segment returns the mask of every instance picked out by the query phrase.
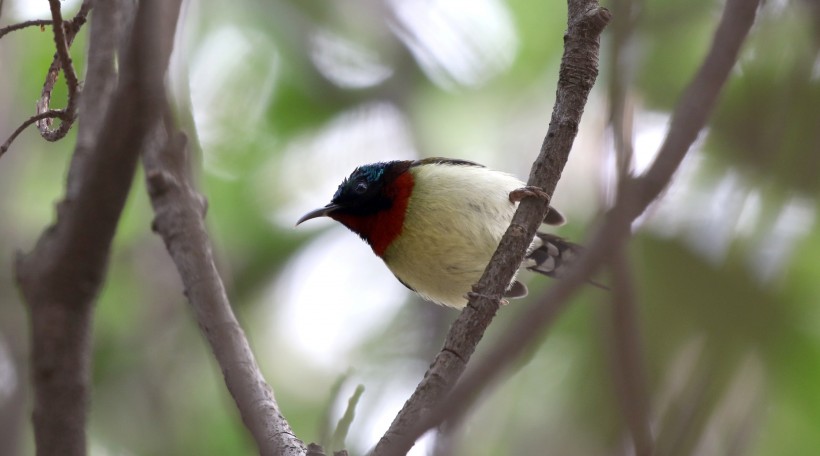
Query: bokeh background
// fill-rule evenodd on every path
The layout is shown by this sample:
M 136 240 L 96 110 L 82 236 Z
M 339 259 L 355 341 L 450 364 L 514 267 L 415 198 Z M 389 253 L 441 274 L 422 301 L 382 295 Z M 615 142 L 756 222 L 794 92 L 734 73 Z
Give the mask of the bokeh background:
M 377 441 L 424 372 L 456 313 L 409 295 L 357 237 L 329 221 L 312 221 L 294 229 L 298 216 L 327 202 L 341 179 L 360 163 L 441 155 L 472 160 L 525 178 L 545 133 L 553 103 L 566 14 L 564 2 L 537 0 L 390 0 L 328 1 L 186 1 L 168 83 L 181 119 L 199 151 L 199 185 L 210 201 L 208 221 L 230 297 L 286 417 L 302 440 L 319 442 L 338 419 L 357 384 L 365 387 L 346 446 L 361 455 Z M 820 4 L 817 0 L 767 0 L 713 118 L 663 197 L 637 222 L 629 253 L 636 274 L 637 302 L 653 429 L 664 454 L 809 455 L 820 449 L 820 232 L 817 228 L 820 161 Z M 140 174 L 120 225 L 107 281 L 97 305 L 90 438 L 92 455 L 241 455 L 255 452 L 181 292 L 181 284 L 160 240 L 149 231 L 152 215 Z M 462 427 L 439 446 L 460 455 L 627 455 L 630 445 L 613 383 L 610 303 L 607 293 L 588 286 L 512 373 L 480 400 Z M 634 128 L 634 173 L 646 170 L 665 134 L 673 106 L 704 55 L 723 5 L 715 0 L 618 0 L 619 38 L 614 23 L 603 36 L 600 78 L 590 97 L 575 146 L 553 202 L 570 220 L 557 233 L 580 242 L 612 198 L 616 163 L 609 120 L 613 93 L 624 89 Z M 29 249 L 54 216 L 74 142 L 74 133 L 59 143 L 47 143 L 29 128 L 0 162 L 0 454 L 33 454 L 27 373 L 28 321 L 13 276 L 14 252 Z M 32 113 L 54 51 L 51 32 L 30 28 L 0 39 L 0 136 L 4 138 Z M 478 350 L 478 357 L 551 282 L 525 274 L 532 295 L 503 308 Z M 0 25 L 49 16 L 47 1 L 4 0 Z M 84 66 L 87 32 L 81 32 L 70 53 L 80 69 Z M 415 455 L 436 453 L 436 439 L 428 435 L 412 450 Z M 79 8 L 79 0 L 63 1 L 67 17 Z M 54 104 L 60 107 L 66 90 L 58 83 Z

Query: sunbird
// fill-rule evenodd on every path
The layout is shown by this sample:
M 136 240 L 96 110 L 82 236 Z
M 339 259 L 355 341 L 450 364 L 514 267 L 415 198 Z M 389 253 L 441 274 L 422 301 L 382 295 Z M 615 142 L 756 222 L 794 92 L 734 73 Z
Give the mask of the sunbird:
M 361 237 L 383 261 L 401 283 L 428 301 L 459 309 L 466 305 L 472 285 L 478 281 L 510 224 L 519 201 L 529 191 L 524 182 L 509 174 L 491 169 L 470 161 L 437 157 L 424 159 L 381 162 L 359 166 L 339 186 L 329 204 L 306 214 L 297 221 L 297 225 L 314 218 L 325 216 L 337 221 Z M 582 248 L 557 236 L 539 231 L 529 247 L 521 267 L 551 277 L 561 277 Z M 514 277 L 504 293 L 504 298 L 519 298 L 527 295 L 527 287 Z M 544 224 L 558 226 L 565 222 L 564 216 L 550 205 L 544 220 Z

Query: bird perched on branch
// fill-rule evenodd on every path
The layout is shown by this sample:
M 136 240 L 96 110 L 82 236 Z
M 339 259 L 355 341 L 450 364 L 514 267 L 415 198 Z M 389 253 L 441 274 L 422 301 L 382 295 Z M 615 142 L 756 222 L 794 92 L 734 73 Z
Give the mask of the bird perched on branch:
M 339 222 L 366 241 L 402 284 L 428 300 L 455 308 L 464 308 L 472 285 L 478 281 L 511 221 L 519 200 L 527 195 L 548 196 L 542 191 L 526 187 L 524 183 L 512 176 L 469 161 L 443 158 L 382 162 L 357 167 L 341 184 L 329 204 L 306 214 L 298 220 L 297 225 L 314 218 L 326 216 Z M 554 235 L 538 232 L 529 248 L 522 267 L 552 277 L 560 277 L 581 248 Z M 506 299 L 527 296 L 527 286 L 513 278 L 505 293 Z M 565 218 L 551 206 L 544 220 L 548 225 L 562 225 Z

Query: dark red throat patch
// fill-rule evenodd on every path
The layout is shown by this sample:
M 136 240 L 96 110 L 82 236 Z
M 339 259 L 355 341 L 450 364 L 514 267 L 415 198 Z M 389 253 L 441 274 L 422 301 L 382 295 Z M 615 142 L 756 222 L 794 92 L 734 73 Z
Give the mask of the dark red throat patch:
M 401 234 L 409 199 L 413 189 L 414 181 L 412 174 L 408 171 L 401 174 L 384 190 L 385 194 L 392 199 L 392 205 L 389 209 L 367 216 L 356 216 L 345 214 L 331 214 L 331 218 L 335 219 L 353 231 L 361 235 L 371 246 L 375 254 L 381 257 L 393 241 Z

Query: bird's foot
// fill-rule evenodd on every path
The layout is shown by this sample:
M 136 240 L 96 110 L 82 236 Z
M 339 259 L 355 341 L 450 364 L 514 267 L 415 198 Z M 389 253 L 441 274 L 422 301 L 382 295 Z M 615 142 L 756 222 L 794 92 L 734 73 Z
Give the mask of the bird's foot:
M 526 186 L 514 190 L 510 192 L 509 196 L 509 200 L 514 203 L 519 202 L 525 198 L 530 197 L 535 197 L 544 200 L 548 202 L 551 200 L 551 196 L 541 188 L 534 186 Z

